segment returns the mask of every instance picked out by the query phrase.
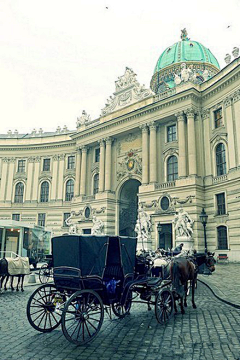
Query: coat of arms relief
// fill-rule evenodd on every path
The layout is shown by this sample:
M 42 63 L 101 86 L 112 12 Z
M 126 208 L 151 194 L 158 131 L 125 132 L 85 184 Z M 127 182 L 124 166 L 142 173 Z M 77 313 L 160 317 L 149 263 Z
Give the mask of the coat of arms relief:
M 123 177 L 127 175 L 131 177 L 134 174 L 142 175 L 142 160 L 137 153 L 132 150 L 131 150 L 127 152 L 127 153 L 122 159 L 122 160 L 118 162 L 117 171 L 117 180 L 119 180 Z

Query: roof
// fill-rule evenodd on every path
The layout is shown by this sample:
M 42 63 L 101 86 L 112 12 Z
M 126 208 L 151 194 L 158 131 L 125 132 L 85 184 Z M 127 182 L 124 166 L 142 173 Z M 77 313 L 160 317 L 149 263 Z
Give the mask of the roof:
M 220 69 L 219 63 L 215 57 L 210 50 L 197 41 L 193 41 L 189 39 L 179 41 L 171 46 L 165 49 L 163 53 L 160 56 L 158 60 L 154 70 L 154 74 L 164 68 L 175 63 L 188 62 L 195 62 L 206 63 L 214 65 L 216 68 Z

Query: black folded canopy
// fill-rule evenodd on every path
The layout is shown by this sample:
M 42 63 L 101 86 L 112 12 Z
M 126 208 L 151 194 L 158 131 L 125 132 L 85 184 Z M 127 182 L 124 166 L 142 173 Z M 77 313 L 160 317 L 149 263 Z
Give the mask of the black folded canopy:
M 54 267 L 73 267 L 79 269 L 81 272 L 81 276 L 98 276 L 102 277 L 106 265 L 122 265 L 124 275 L 134 273 L 135 258 L 136 252 L 136 238 L 121 237 L 115 236 L 112 237 L 108 236 L 84 235 L 63 235 L 52 238 L 52 247 L 53 263 Z

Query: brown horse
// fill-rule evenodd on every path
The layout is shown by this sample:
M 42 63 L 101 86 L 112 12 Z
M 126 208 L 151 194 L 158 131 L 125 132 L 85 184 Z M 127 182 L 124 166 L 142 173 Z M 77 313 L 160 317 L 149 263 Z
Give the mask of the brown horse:
M 29 267 L 30 266 L 25 264 L 25 269 L 18 268 L 13 272 L 9 270 L 9 263 L 8 261 L 16 260 L 17 259 L 4 258 L 0 260 L 0 292 L 5 280 L 4 290 L 6 291 L 7 289 L 7 283 L 10 276 L 10 286 L 12 291 L 14 290 L 13 283 L 14 277 L 17 277 L 18 279 L 16 290 L 18 292 L 20 287 L 22 292 L 24 291 L 23 286 L 24 278 L 27 273 L 28 273 L 28 269 L 26 269 L 27 266 Z M 17 257 L 23 261 L 25 260 L 26 262 L 26 258 Z M 29 272 L 30 272 L 30 268 L 29 268 Z M 22 262 L 19 263 L 22 264 Z
M 202 269 L 204 265 L 212 273 L 215 269 L 215 260 L 213 256 L 214 254 L 209 253 L 207 254 L 195 254 L 191 257 L 174 257 L 170 265 L 170 276 L 172 281 L 172 285 L 175 296 L 175 300 L 180 299 L 181 314 L 184 314 L 183 299 L 184 297 L 184 306 L 187 307 L 187 300 L 186 300 L 188 288 L 188 281 L 190 281 L 192 290 L 192 304 L 193 308 L 197 308 L 194 300 L 195 290 L 197 279 L 197 275 L 203 271 Z M 176 304 L 174 301 L 174 307 L 176 313 L 177 311 Z

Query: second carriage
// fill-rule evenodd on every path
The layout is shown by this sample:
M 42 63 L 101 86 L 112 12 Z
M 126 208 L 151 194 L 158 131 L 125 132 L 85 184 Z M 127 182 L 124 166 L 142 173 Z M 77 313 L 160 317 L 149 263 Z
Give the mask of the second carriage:
M 156 318 L 159 323 L 166 323 L 171 317 L 173 313 L 174 303 L 173 295 L 169 285 L 171 281 L 165 281 L 159 277 L 152 277 L 149 271 L 150 265 L 147 258 L 143 258 L 136 261 L 136 238 L 113 236 L 89 236 L 68 235 L 52 238 L 53 271 L 54 284 L 45 284 L 36 289 L 29 299 L 27 307 L 27 314 L 30 324 L 37 330 L 43 332 L 50 332 L 61 324 L 63 333 L 68 340 L 77 345 L 81 345 L 93 340 L 98 333 L 102 325 L 105 311 L 109 314 L 114 313 L 119 319 L 129 313 L 133 301 L 139 301 L 154 305 Z

